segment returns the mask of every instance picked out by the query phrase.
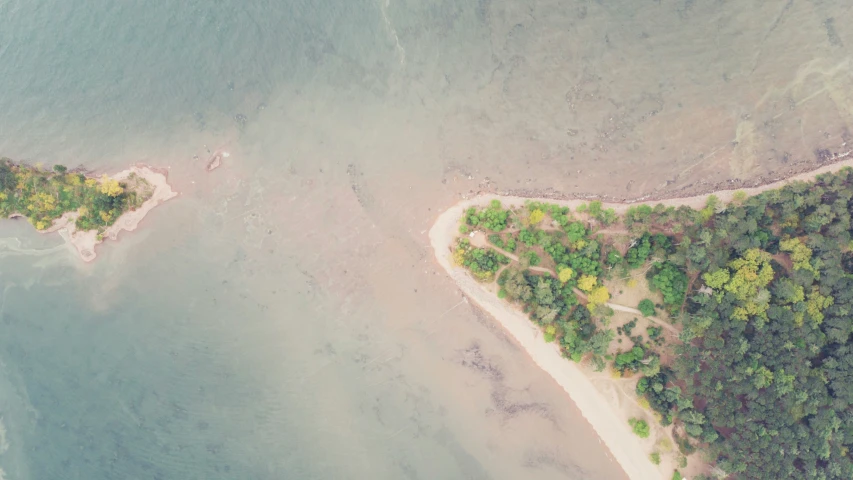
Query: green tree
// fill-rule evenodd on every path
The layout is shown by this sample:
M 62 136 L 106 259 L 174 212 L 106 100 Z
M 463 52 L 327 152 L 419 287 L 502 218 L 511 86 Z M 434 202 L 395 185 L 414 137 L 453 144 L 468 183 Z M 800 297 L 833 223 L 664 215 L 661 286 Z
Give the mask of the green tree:
M 638 303 L 638 308 L 644 317 L 654 316 L 655 312 L 655 306 L 653 302 L 648 299 L 643 299 Z
M 655 268 L 649 272 L 651 275 L 651 286 L 662 293 L 664 298 L 664 304 L 674 307 L 680 307 L 685 298 L 688 282 L 687 275 L 677 266 L 671 262 L 657 263 Z
M 648 438 L 650 434 L 650 429 L 648 423 L 644 420 L 635 418 L 631 418 L 628 422 L 631 426 L 634 433 L 641 438 Z

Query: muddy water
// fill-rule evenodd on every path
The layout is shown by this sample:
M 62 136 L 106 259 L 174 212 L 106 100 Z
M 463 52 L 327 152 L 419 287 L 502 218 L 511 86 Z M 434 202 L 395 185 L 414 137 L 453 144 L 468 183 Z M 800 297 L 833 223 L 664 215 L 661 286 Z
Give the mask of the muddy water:
M 151 7 L 92 2 L 85 8 L 44 0 L 1 5 L 0 146 L 7 157 L 118 170 L 137 159 L 172 168 L 171 180 L 183 195 L 156 210 L 141 229 L 102 250 L 96 263 L 83 266 L 53 238 L 38 236 L 20 222 L 1 222 L 0 413 L 6 428 L 0 463 L 9 478 L 389 478 L 622 478 L 622 474 L 566 397 L 487 317 L 467 304 L 433 262 L 426 232 L 437 214 L 471 191 L 524 189 L 631 196 L 701 187 L 700 183 L 748 179 L 822 161 L 843 150 L 851 120 L 850 7 L 844 2 L 768 2 L 360 1 L 219 2 L 215 7 L 179 1 Z M 210 175 L 205 169 L 208 152 L 224 144 L 233 155 Z

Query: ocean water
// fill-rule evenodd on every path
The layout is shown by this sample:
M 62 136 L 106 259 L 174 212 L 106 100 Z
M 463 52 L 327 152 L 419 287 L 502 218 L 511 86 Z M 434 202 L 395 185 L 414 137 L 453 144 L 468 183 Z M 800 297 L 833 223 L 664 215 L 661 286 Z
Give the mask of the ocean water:
M 0 1 L 0 154 L 27 162 L 62 163 L 110 173 L 138 161 L 168 168 L 179 197 L 156 209 L 137 231 L 102 247 L 94 264 L 81 264 L 55 236 L 38 235 L 23 221 L 0 222 L 0 465 L 7 479 L 608 479 L 625 477 L 570 401 L 488 317 L 470 306 L 435 264 L 426 233 L 436 215 L 464 195 L 488 189 L 636 196 L 731 180 L 771 176 L 846 150 L 853 118 L 851 59 L 853 7 L 843 0 L 814 2 L 348 0 L 108 2 Z M 204 161 L 216 147 L 232 152 L 223 167 L 208 174 Z

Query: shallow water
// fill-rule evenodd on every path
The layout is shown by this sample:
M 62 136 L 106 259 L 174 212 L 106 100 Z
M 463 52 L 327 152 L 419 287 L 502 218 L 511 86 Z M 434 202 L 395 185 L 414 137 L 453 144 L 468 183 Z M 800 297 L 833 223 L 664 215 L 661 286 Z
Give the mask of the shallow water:
M 608 479 L 623 475 L 566 397 L 490 320 L 467 304 L 434 262 L 425 232 L 437 214 L 464 194 L 491 187 L 634 196 L 710 181 L 755 177 L 844 150 L 853 111 L 849 53 L 853 8 L 844 2 L 719 2 L 411 1 L 161 2 L 133 5 L 102 0 L 85 3 L 29 0 L 0 3 L 0 152 L 12 158 L 114 171 L 136 161 L 171 167 L 170 179 L 182 195 L 152 212 L 142 229 L 102 248 L 95 264 L 83 265 L 54 237 L 37 235 L 23 221 L 0 222 L 0 280 L 3 290 L 0 330 L 0 414 L 6 429 L 0 464 L 9 479 L 543 478 Z M 211 175 L 203 169 L 208 151 L 223 146 L 233 155 Z

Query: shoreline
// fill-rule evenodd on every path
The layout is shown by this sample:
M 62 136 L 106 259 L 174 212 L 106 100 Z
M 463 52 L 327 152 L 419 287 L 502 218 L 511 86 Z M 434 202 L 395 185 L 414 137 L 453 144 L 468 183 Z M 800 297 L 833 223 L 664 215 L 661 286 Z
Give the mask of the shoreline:
M 489 193 L 462 200 L 441 213 L 429 231 L 429 238 L 437 261 L 467 297 L 492 316 L 505 330 L 509 332 L 539 367 L 547 373 L 565 390 L 626 474 L 632 480 L 663 478 L 657 467 L 651 463 L 639 437 L 635 436 L 628 425 L 578 364 L 562 357 L 555 345 L 543 341 L 539 330 L 527 316 L 470 276 L 466 270 L 452 264 L 451 249 L 459 235 L 459 222 L 466 208 L 487 206 L 492 199 L 500 200 L 504 206 L 523 206 L 526 201 L 546 202 L 574 208 L 595 198 L 560 199 L 493 194 Z M 782 179 L 747 188 L 728 189 L 691 196 L 659 200 L 646 200 L 650 195 L 637 200 L 618 202 L 602 202 L 602 208 L 612 208 L 621 215 L 630 207 L 642 204 L 676 206 L 684 205 L 698 209 L 703 208 L 709 196 L 714 195 L 723 203 L 731 201 L 737 191 L 742 191 L 751 196 L 795 182 L 812 180 L 820 174 L 832 173 L 846 167 L 853 167 L 853 157 Z M 837 158 L 850 157 L 850 151 Z
M 128 178 L 131 174 L 135 174 L 148 182 L 154 189 L 150 198 L 145 201 L 139 208 L 125 212 L 99 236 L 97 230 L 79 231 L 75 225 L 78 212 L 69 212 L 53 222 L 53 226 L 39 233 L 51 233 L 56 232 L 62 237 L 66 244 L 74 250 L 84 262 L 91 262 L 97 257 L 96 246 L 103 243 L 105 239 L 117 240 L 121 231 L 132 231 L 138 228 L 139 224 L 152 209 L 164 202 L 178 195 L 167 181 L 167 171 L 142 164 L 136 164 L 109 177 L 120 182 Z
M 666 186 L 656 189 L 651 193 L 635 197 L 578 193 L 568 194 L 550 188 L 540 189 L 526 189 L 522 188 L 485 190 L 470 194 L 464 198 L 473 198 L 479 195 L 491 194 L 503 197 L 516 197 L 549 202 L 571 201 L 575 200 L 588 201 L 600 200 L 605 204 L 610 204 L 608 208 L 623 204 L 662 203 L 672 200 L 688 199 L 696 197 L 706 197 L 714 193 L 719 197 L 722 192 L 743 190 L 747 192 L 778 184 L 783 185 L 787 182 L 811 178 L 821 173 L 834 172 L 845 166 L 853 167 L 853 149 L 842 153 L 832 155 L 830 160 L 818 163 L 802 162 L 791 164 L 785 173 L 770 172 L 772 174 L 760 175 L 753 180 L 734 179 L 724 182 L 713 183 L 701 181 L 682 186 L 672 190 L 666 190 Z
M 846 167 L 853 168 L 853 157 L 848 159 L 820 167 L 816 169 L 798 173 L 788 177 L 757 185 L 753 187 L 724 189 L 682 197 L 663 197 L 654 200 L 651 195 L 623 201 L 605 200 L 606 197 L 591 195 L 561 195 L 562 199 L 545 196 L 529 196 L 482 192 L 464 198 L 453 206 L 464 205 L 466 209 L 471 206 L 487 206 L 489 201 L 496 199 L 511 205 L 522 205 L 527 201 L 556 204 L 574 209 L 579 205 L 599 200 L 603 208 L 613 208 L 617 214 L 625 213 L 629 207 L 646 204 L 652 206 L 659 204 L 676 207 L 684 205 L 696 209 L 704 208 L 707 198 L 714 194 L 722 203 L 730 202 L 736 192 L 744 192 L 749 198 L 765 191 L 781 188 L 788 184 L 800 181 L 809 182 L 819 175 L 836 172 Z M 844 159 L 853 155 L 852 151 L 844 154 Z M 540 192 L 539 195 L 547 195 Z

